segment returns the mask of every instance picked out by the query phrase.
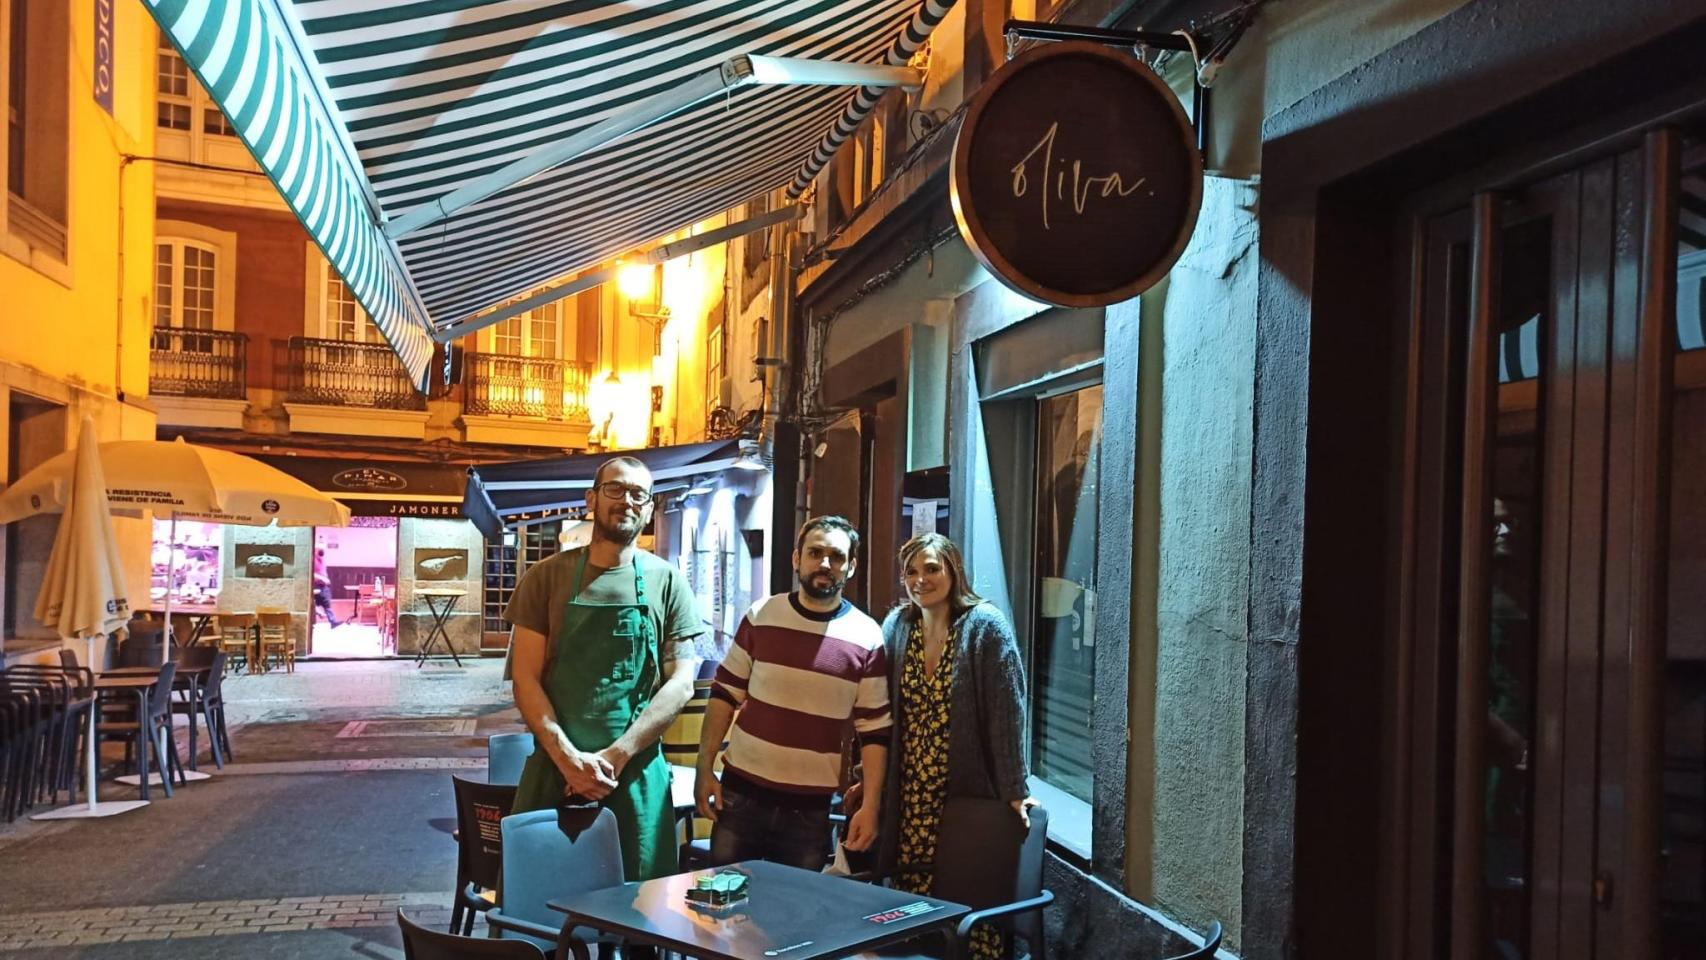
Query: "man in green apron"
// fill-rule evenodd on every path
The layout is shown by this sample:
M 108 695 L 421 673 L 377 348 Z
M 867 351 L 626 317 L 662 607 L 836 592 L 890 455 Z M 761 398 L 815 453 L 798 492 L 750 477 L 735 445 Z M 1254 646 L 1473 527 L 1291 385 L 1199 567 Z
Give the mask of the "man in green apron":
M 513 688 L 517 706 L 538 743 L 519 780 L 514 813 L 594 801 L 612 810 L 618 820 L 626 880 L 644 880 L 675 873 L 678 867 L 669 771 L 658 741 L 691 697 L 697 665 L 692 640 L 703 631 L 694 596 L 686 578 L 671 564 L 634 545 L 651 515 L 653 478 L 639 460 L 620 456 L 601 465 L 587 496 L 593 538 L 586 548 L 566 551 L 533 565 L 523 576 L 504 615 L 512 625 Z

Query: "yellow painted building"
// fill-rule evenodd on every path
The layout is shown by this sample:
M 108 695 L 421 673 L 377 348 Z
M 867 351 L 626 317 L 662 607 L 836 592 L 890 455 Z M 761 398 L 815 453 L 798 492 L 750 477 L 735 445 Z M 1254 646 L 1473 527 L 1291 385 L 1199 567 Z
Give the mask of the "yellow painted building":
M 73 445 L 83 417 L 92 418 L 103 440 L 154 437 L 155 415 L 147 399 L 154 229 L 153 23 L 137 0 L 79 3 L 0 0 L 0 97 L 7 105 L 7 135 L 0 143 L 0 169 L 6 173 L 6 192 L 0 196 L 0 423 L 0 480 L 10 483 L 21 472 Z M 14 524 L 6 533 L 0 578 L 0 652 L 8 659 L 59 646 L 33 619 L 33 606 L 55 526 L 51 517 Z M 141 520 L 121 520 L 119 535 L 129 571 L 133 604 L 147 596 L 148 529 Z

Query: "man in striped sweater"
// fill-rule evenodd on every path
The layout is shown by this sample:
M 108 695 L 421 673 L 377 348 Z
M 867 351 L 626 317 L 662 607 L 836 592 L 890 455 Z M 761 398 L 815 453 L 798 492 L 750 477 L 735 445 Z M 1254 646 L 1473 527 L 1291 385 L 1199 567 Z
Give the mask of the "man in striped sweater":
M 764 859 L 820 871 L 830 851 L 829 807 L 840 780 L 842 736 L 849 719 L 859 740 L 867 798 L 882 796 L 881 782 L 891 725 L 887 688 L 888 669 L 879 625 L 841 596 L 845 582 L 854 572 L 859 533 L 842 517 L 820 516 L 804 524 L 792 557 L 800 584 L 795 592 L 771 596 L 755 604 L 741 622 L 731 647 L 716 674 L 703 724 L 697 767 L 696 794 L 699 813 L 714 822 L 710 856 L 716 865 L 751 859 Z M 850 818 L 845 846 L 852 851 L 868 849 L 877 835 L 878 810 L 869 802 Z M 721 781 L 711 771 L 726 732 L 728 741 Z

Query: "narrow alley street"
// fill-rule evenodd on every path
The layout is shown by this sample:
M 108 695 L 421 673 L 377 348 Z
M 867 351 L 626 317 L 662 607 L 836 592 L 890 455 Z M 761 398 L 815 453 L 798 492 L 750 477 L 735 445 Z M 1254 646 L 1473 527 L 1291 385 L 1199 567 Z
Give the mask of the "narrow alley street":
M 180 787 L 169 800 L 155 790 L 151 806 L 107 819 L 0 824 L 0 954 L 30 958 L 402 957 L 395 913 L 399 906 L 431 928 L 446 926 L 455 871 L 453 774 L 484 780 L 486 736 L 520 728 L 502 673 L 502 660 L 471 659 L 464 668 L 436 661 L 418 669 L 409 660 L 299 664 L 297 672 L 231 677 L 224 684 L 234 757 L 215 771 L 203 738 L 200 765 L 212 778 Z M 136 789 L 102 780 L 102 799 L 132 798 Z M 187 748 L 187 729 L 179 721 L 179 749 Z

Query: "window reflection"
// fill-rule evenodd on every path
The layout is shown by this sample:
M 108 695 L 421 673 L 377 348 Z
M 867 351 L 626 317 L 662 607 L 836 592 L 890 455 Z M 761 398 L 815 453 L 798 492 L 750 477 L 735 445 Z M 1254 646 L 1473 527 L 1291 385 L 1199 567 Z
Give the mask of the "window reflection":
M 1037 591 L 1032 636 L 1033 737 L 1032 764 L 1035 775 L 1085 802 L 1091 801 L 1092 781 L 1090 726 L 1094 668 L 1095 579 L 1098 538 L 1098 457 L 1101 444 L 1103 394 L 1101 385 L 1041 400 L 1038 409 Z

